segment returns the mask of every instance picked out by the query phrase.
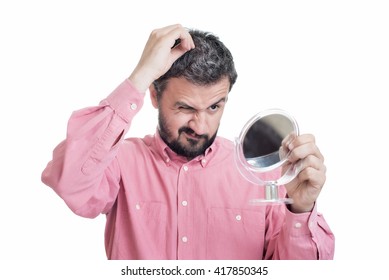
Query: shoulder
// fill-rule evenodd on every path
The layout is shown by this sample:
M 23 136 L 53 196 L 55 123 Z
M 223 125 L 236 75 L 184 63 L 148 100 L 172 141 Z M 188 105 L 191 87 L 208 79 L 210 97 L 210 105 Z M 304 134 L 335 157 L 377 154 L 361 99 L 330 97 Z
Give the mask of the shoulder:
M 151 145 L 152 147 L 153 140 L 153 136 L 151 135 L 146 135 L 146 136 L 142 138 L 140 137 L 129 137 L 123 140 L 121 150 L 129 152 L 128 151 L 136 149 L 137 150 L 150 149 Z
M 218 162 L 226 160 L 231 160 L 231 156 L 232 158 L 234 154 L 234 143 L 230 140 L 220 136 L 217 136 L 214 142 L 211 147 L 212 151 L 212 157 L 216 158 Z
M 221 136 L 217 136 L 214 144 L 216 149 L 225 150 L 233 150 L 234 148 L 234 142 L 228 139 Z

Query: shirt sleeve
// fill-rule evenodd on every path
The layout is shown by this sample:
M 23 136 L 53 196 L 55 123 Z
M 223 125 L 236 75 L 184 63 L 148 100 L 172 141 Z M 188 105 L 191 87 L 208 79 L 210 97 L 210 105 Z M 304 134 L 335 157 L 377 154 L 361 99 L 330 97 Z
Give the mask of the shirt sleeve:
M 284 213 L 278 222 L 281 226 L 279 232 L 270 239 L 265 258 L 268 259 L 298 259 L 302 260 L 323 259 L 333 259 L 334 253 L 334 236 L 323 216 L 323 215 L 317 212 L 317 206 L 316 203 L 314 208 L 311 212 L 307 213 L 296 214 L 291 212 L 284 206 Z
M 126 79 L 105 99 L 101 101 L 98 106 L 86 108 L 73 112 L 68 122 L 66 138 L 54 149 L 52 159 L 43 171 L 41 176 L 42 182 L 51 187 L 66 203 L 73 212 L 81 216 L 93 218 L 101 213 L 108 212 L 115 200 L 119 189 L 119 169 L 115 159 L 119 146 L 130 126 L 132 120 L 143 105 L 144 95 L 136 90 L 130 81 Z

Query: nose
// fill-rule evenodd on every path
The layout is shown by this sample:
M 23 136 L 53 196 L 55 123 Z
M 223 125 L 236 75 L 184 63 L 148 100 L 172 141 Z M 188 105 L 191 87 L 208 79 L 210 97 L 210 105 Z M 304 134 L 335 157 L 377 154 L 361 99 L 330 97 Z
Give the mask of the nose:
M 196 112 L 193 116 L 188 125 L 197 135 L 202 135 L 207 133 L 207 126 L 206 113 L 204 112 Z

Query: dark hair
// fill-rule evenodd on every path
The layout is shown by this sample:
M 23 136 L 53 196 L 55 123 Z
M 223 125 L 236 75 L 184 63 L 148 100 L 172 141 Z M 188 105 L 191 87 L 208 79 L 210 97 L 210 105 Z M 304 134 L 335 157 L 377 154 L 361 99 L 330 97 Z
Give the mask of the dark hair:
M 170 69 L 163 75 L 153 82 L 158 98 L 160 97 L 166 86 L 169 79 L 175 77 L 183 77 L 194 84 L 199 85 L 211 85 L 216 83 L 223 78 L 228 77 L 230 84 L 230 91 L 237 78 L 237 72 L 236 72 L 232 55 L 225 45 L 220 41 L 218 37 L 210 33 L 197 30 L 189 30 L 195 44 L 195 48 L 187 52 L 174 62 Z

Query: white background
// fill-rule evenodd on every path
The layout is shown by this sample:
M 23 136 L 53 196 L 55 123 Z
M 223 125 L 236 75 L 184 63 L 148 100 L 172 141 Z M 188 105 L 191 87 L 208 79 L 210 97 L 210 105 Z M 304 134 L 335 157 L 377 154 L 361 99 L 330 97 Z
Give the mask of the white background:
M 313 133 L 322 152 L 325 156 L 328 170 L 326 184 L 319 199 L 318 206 L 336 236 L 335 260 L 387 260 L 389 251 L 387 162 L 388 154 L 387 110 L 389 86 L 389 10 L 384 1 L 187 1 L 42 1 L 0 1 L 0 25 L 1 163 L 0 197 L 1 203 L 0 260 L 105 260 L 103 240 L 105 216 L 91 220 L 75 216 L 54 192 L 40 181 L 41 172 L 51 158 L 52 149 L 65 137 L 67 120 L 73 110 L 96 104 L 110 93 L 134 68 L 152 29 L 175 23 L 213 32 L 229 47 L 234 57 L 239 76 L 236 85 L 231 92 L 219 134 L 231 139 L 238 135 L 243 124 L 253 115 L 263 109 L 278 107 L 286 110 L 296 117 L 302 133 Z M 144 108 L 136 117 L 128 136 L 142 136 L 155 132 L 157 112 L 151 107 L 147 94 Z

